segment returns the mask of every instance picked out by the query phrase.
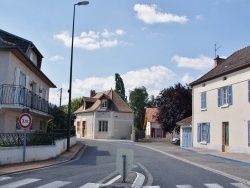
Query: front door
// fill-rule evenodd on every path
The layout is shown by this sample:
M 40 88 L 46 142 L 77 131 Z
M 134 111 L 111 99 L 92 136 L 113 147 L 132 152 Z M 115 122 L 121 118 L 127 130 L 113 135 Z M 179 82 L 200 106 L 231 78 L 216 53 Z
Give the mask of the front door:
M 224 122 L 223 125 L 223 132 L 222 139 L 223 137 L 222 144 L 222 152 L 228 152 L 229 150 L 229 124 L 228 122 Z
M 192 128 L 190 127 L 185 127 L 181 129 L 183 130 L 182 133 L 182 142 L 181 146 L 186 147 L 191 147 L 192 145 Z
M 86 135 L 86 121 L 82 121 L 82 137 L 85 137 Z

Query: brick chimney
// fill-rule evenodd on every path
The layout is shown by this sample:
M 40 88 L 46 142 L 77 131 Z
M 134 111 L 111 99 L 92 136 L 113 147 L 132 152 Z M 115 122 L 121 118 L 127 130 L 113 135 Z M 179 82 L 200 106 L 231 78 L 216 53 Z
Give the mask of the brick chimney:
M 218 66 L 220 64 L 226 60 L 224 58 L 220 58 L 218 54 L 217 56 L 214 60 L 214 67 Z
M 90 97 L 94 97 L 96 95 L 95 90 L 90 90 Z

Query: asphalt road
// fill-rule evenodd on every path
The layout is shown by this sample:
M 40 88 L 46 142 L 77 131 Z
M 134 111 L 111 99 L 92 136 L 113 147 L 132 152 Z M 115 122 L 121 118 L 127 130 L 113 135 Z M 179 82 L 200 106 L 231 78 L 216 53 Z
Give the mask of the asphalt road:
M 244 185 L 232 179 L 204 169 L 174 158 L 159 152 L 140 146 L 136 143 L 121 141 L 107 141 L 83 140 L 88 146 L 83 155 L 77 160 L 64 164 L 48 168 L 15 174 L 11 175 L 10 179 L 4 181 L 0 181 L 0 188 L 7 184 L 14 182 L 21 182 L 25 180 L 32 182 L 28 184 L 23 183 L 22 188 L 27 187 L 37 187 L 49 184 L 53 187 L 68 187 L 73 188 L 82 186 L 87 183 L 101 183 L 108 177 L 115 176 L 114 172 L 116 171 L 116 155 L 117 149 L 125 148 L 134 150 L 134 163 L 136 166 L 133 170 L 140 172 L 146 176 L 145 184 L 150 185 L 157 185 L 163 188 L 171 187 L 186 188 L 190 187 L 197 188 L 207 187 L 216 188 L 222 187 L 229 188 L 239 187 L 244 188 Z M 207 162 L 213 163 L 217 159 L 209 158 Z M 169 149 L 172 151 L 178 146 L 171 145 Z M 196 161 L 200 160 L 197 154 Z

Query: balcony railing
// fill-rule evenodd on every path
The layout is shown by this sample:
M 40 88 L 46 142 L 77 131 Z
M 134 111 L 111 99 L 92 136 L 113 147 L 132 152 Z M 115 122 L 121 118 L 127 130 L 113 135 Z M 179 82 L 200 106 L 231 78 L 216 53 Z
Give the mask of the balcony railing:
M 0 85 L 0 105 L 2 104 L 7 105 L 11 105 L 15 106 L 15 105 L 19 106 L 28 107 L 32 109 L 47 113 L 48 113 L 49 109 L 49 102 L 47 101 L 43 98 L 24 87 L 19 85 Z

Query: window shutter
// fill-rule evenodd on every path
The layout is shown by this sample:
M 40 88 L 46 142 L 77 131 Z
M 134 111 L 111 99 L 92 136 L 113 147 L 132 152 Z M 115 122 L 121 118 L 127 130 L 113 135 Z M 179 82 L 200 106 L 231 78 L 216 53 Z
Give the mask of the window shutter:
M 201 100 L 200 103 L 201 101 L 201 110 L 203 107 L 203 94 L 202 92 L 200 96 Z
M 228 104 L 231 105 L 232 105 L 233 101 L 232 94 L 232 85 L 229 85 L 228 88 Z
M 197 125 L 197 142 L 201 142 L 201 125 L 199 122 Z
M 30 81 L 29 76 L 26 76 L 26 88 L 29 89 L 30 87 Z
M 250 121 L 248 121 L 248 145 L 250 148 Z
M 248 80 L 248 100 L 250 103 L 250 80 Z
M 206 91 L 204 94 L 204 108 L 207 108 L 206 97 L 207 99 L 206 95 Z
M 206 126 L 206 142 L 209 143 L 210 143 L 210 123 L 207 123 Z
M 221 88 L 219 88 L 218 91 L 218 107 L 222 106 L 221 105 Z
M 16 68 L 15 70 L 14 79 L 14 85 L 20 85 L 19 81 L 20 75 L 20 69 Z

